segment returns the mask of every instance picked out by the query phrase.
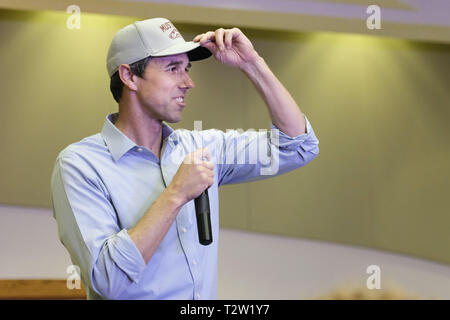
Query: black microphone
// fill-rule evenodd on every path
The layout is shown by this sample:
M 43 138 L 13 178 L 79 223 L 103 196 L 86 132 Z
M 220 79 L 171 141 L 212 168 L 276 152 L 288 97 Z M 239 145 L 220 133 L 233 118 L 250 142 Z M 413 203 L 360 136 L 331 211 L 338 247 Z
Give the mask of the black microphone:
M 200 244 L 205 245 L 205 246 L 211 244 L 213 240 L 212 238 L 211 223 L 210 215 L 209 198 L 207 188 L 194 200 L 195 204 L 198 232 L 199 240 Z

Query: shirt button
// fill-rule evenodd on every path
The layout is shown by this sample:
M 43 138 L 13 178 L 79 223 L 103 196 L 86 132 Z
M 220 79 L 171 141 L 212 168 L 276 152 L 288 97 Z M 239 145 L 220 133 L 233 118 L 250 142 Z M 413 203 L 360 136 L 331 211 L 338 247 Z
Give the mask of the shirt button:
M 139 147 L 138 149 L 137 147 L 137 152 L 142 152 L 143 149 Z
M 183 234 L 184 233 L 188 232 L 187 231 L 187 230 L 184 226 L 182 229 Z
M 195 259 L 191 262 L 195 265 L 197 264 L 197 263 Z
M 197 294 L 196 297 L 198 299 L 200 299 L 200 294 Z

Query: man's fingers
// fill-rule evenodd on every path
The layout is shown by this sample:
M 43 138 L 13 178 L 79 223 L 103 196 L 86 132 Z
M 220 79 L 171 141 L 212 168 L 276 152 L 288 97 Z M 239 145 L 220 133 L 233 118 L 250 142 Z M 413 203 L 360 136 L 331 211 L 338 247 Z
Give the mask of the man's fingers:
M 207 32 L 201 36 L 200 40 L 200 44 L 202 45 L 206 43 L 209 40 L 214 40 L 215 38 L 215 33 L 211 31 L 209 31 Z
M 222 28 L 220 28 L 215 31 L 215 40 L 217 47 L 218 45 L 219 50 L 224 50 L 225 46 L 224 45 L 224 36 L 225 30 Z
M 205 33 L 196 36 L 193 41 L 200 42 L 200 45 L 205 47 L 211 51 L 214 55 L 217 51 L 221 51 L 227 49 L 231 49 L 232 45 L 233 39 L 240 30 L 236 28 L 230 29 L 220 28 L 214 31 L 209 31 Z
M 201 160 L 205 160 L 210 161 L 211 159 L 211 154 L 208 148 L 204 147 L 204 148 L 199 149 L 196 151 L 198 155 L 199 155 Z
M 201 46 L 207 48 L 213 54 L 215 54 L 218 50 L 218 48 L 215 43 L 215 33 L 211 31 L 204 33 L 196 36 L 193 41 L 195 42 L 199 42 Z
M 210 161 L 204 161 L 203 160 L 202 165 L 205 167 L 210 170 L 213 170 L 214 168 L 214 163 Z
M 210 161 L 211 159 L 211 154 L 209 150 L 205 147 L 196 150 L 187 155 L 184 161 L 184 163 L 189 164 L 201 164 L 206 161 Z
M 199 41 L 204 34 L 205 33 L 201 34 L 200 34 L 194 37 L 193 40 L 195 42 Z
M 225 35 L 225 37 L 224 42 L 227 49 L 231 49 L 232 45 L 232 42 L 233 34 L 232 30 L 226 30 Z

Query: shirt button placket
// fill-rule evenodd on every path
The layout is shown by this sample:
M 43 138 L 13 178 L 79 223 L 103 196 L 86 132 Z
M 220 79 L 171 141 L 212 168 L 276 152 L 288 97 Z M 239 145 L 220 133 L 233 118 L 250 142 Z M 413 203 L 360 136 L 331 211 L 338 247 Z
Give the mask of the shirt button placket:
M 188 263 L 188 267 L 191 273 L 192 278 L 193 282 L 193 297 L 196 301 L 196 299 L 200 299 L 200 295 L 198 292 L 198 280 L 199 282 L 197 266 L 198 261 L 192 257 L 195 256 L 195 251 L 193 247 L 192 238 L 196 233 L 192 235 L 192 230 L 188 232 L 190 225 L 186 216 L 186 212 L 182 212 L 182 214 L 177 216 L 177 223 L 179 223 L 179 227 L 178 227 L 180 238 L 181 243 L 186 257 L 186 262 Z

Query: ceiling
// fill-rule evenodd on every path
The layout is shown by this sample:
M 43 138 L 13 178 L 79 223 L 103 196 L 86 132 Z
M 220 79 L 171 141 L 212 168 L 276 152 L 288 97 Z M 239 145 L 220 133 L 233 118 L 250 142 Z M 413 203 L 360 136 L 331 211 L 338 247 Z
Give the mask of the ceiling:
M 385 36 L 416 40 L 450 43 L 450 0 L 312 0 L 308 1 L 300 0 L 207 0 L 167 0 L 163 1 L 139 0 L 39 0 L 0 0 L 0 8 L 35 10 L 57 10 L 65 12 L 67 7 L 75 2 L 80 8 L 84 12 L 131 16 L 142 18 L 162 16 L 177 22 L 197 24 L 244 27 L 285 31 L 321 31 L 366 34 L 378 36 Z M 377 4 L 381 9 L 381 29 L 369 30 L 366 25 L 366 21 L 370 14 L 365 11 L 370 4 Z

